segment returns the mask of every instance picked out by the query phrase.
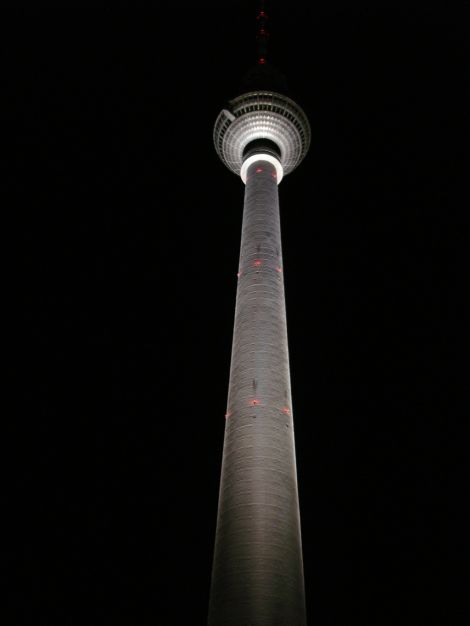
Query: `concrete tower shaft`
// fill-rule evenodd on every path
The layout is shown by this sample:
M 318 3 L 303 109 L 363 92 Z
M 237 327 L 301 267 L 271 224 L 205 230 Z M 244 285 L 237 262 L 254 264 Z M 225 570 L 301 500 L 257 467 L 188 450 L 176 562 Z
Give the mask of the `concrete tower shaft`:
M 257 160 L 251 153 L 251 162 L 247 169 L 240 258 L 227 413 L 209 615 L 209 626 L 302 626 L 306 625 L 302 557 L 287 336 L 278 192 L 279 163 L 274 163 L 274 157 L 264 161 L 262 152 Z

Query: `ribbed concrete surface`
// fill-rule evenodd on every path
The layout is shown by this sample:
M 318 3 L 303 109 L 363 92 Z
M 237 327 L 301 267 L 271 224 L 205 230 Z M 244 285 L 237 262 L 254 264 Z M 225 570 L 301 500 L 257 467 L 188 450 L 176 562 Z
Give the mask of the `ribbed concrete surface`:
M 289 371 L 279 214 L 278 189 L 273 165 L 263 160 L 250 166 L 246 186 L 238 285 L 226 425 L 209 615 L 209 626 L 306 626 L 300 528 Z

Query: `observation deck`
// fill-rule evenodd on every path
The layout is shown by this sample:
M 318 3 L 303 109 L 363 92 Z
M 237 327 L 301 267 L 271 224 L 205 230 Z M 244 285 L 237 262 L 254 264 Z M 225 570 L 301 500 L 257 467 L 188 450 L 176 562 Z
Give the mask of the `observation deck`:
M 279 149 L 281 163 L 284 175 L 293 171 L 303 159 L 309 148 L 311 134 L 308 120 L 302 109 L 292 99 L 273 91 L 253 91 L 242 94 L 229 102 L 229 107 L 222 110 L 215 123 L 213 136 L 216 151 L 226 166 L 236 174 L 240 175 L 245 157 L 247 146 L 253 141 L 263 139 L 273 142 Z

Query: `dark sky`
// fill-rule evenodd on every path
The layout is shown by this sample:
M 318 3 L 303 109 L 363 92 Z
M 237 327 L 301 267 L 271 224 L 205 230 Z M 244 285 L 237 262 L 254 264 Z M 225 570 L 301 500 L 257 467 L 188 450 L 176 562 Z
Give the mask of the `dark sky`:
M 10 156 L 16 173 L 6 182 L 17 201 L 13 274 L 17 288 L 13 306 L 19 327 L 14 367 L 22 388 L 16 399 L 18 440 L 11 477 L 16 504 L 9 505 L 18 539 L 10 541 L 13 615 L 7 624 L 49 626 L 203 626 L 206 620 L 228 381 L 244 185 L 220 163 L 211 143 L 215 118 L 255 59 L 255 2 L 221 2 L 208 6 L 156 2 L 146 8 L 109 2 L 109 9 L 16 11 L 4 25 L 11 34 L 4 56 L 6 95 L 16 142 Z M 468 17 L 463 7 L 417 8 L 411 3 L 359 3 L 270 2 L 271 60 L 287 75 L 293 95 L 309 114 L 313 145 L 302 166 L 280 184 L 288 323 L 309 626 L 464 626 L 469 621 L 457 599 L 466 587 L 453 568 L 464 561 L 457 501 L 450 496 L 446 457 L 448 400 L 444 385 L 456 335 L 449 301 L 463 245 L 459 220 L 465 205 L 460 196 L 464 168 L 463 131 L 466 114 Z

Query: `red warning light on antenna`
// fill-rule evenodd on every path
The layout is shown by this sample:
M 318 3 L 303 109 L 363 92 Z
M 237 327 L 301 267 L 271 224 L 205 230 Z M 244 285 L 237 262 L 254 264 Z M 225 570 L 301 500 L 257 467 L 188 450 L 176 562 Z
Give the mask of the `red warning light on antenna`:
M 261 64 L 262 65 L 266 63 L 266 59 L 263 57 L 261 57 L 260 59 L 259 57 L 258 64 Z

